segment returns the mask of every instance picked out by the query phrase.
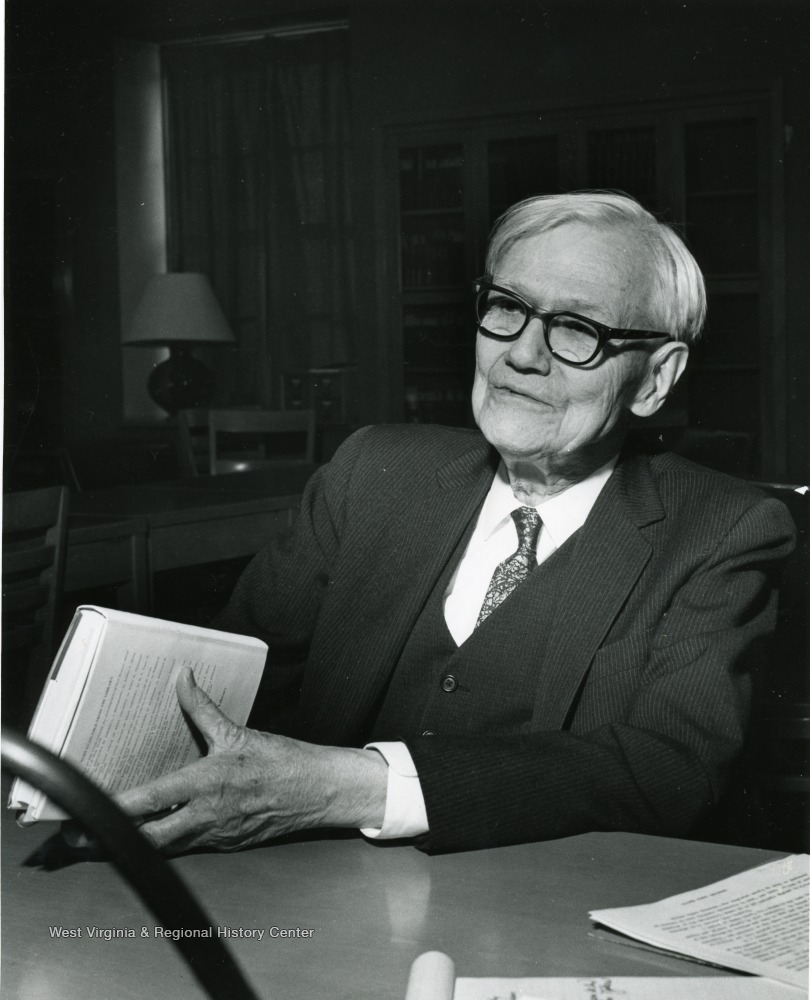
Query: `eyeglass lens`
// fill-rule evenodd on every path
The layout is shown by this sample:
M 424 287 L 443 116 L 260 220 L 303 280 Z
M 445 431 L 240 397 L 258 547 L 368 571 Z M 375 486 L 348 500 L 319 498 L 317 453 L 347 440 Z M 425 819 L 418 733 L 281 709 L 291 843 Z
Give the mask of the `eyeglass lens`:
M 585 321 L 571 315 L 561 314 L 553 317 L 546 325 L 549 348 L 558 357 L 576 363 L 583 363 L 591 360 L 598 351 L 599 337 L 597 330 Z M 494 336 L 508 338 L 516 335 L 526 324 L 530 314 L 524 303 L 504 292 L 481 289 L 477 297 L 477 314 L 479 324 L 484 331 Z

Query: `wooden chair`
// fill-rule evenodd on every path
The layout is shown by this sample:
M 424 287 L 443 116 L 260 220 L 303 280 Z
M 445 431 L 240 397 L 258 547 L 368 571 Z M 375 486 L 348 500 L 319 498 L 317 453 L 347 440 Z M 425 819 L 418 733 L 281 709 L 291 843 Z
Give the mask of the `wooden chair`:
M 672 448 L 676 453 L 697 463 L 735 476 L 746 477 L 752 473 L 752 462 L 754 454 L 754 440 L 752 434 L 744 432 L 685 427 L 679 434 Z
M 810 659 L 808 628 L 810 621 L 810 494 L 797 492 L 796 487 L 773 484 L 759 484 L 762 489 L 786 504 L 797 527 L 797 545 L 787 564 L 781 585 L 778 619 L 772 658 L 766 666 L 764 690 L 758 718 L 757 767 L 759 784 L 768 813 L 768 843 L 779 849 L 810 851 L 810 677 L 807 670 Z
M 779 658 L 777 680 L 767 694 L 767 699 L 772 702 L 789 700 L 794 703 L 810 701 L 810 678 L 807 669 L 810 658 L 810 637 L 807 632 L 810 621 L 810 492 L 801 493 L 797 487 L 778 484 L 758 483 L 759 488 L 785 504 L 796 526 L 797 536 L 796 546 L 788 561 L 781 581 L 776 639 L 777 654 Z
M 62 486 L 5 494 L 3 500 L 2 620 L 3 686 L 3 716 L 14 724 L 26 725 L 48 670 L 55 648 L 55 635 L 65 562 L 68 489 Z
M 209 472 L 213 475 L 244 471 L 271 466 L 280 463 L 312 464 L 314 460 L 315 432 L 315 412 L 310 410 L 286 411 L 235 410 L 209 410 Z

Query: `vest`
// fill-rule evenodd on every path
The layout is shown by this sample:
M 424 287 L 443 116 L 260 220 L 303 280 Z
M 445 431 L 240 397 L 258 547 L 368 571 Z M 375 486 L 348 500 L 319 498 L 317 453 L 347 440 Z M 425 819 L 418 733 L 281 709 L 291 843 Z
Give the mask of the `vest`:
M 553 630 L 556 608 L 572 564 L 578 532 L 571 537 L 508 596 L 461 646 L 456 646 L 444 618 L 443 597 L 471 534 L 471 529 L 464 535 L 444 570 L 416 622 L 390 680 L 371 731 L 371 740 L 401 740 L 423 735 L 459 735 L 493 732 L 506 736 L 530 731 L 535 697 L 548 638 Z M 508 662 L 502 658 L 502 636 L 518 628 L 533 628 L 537 637 L 535 653 L 530 662 Z M 492 675 L 495 670 L 501 681 L 493 690 Z

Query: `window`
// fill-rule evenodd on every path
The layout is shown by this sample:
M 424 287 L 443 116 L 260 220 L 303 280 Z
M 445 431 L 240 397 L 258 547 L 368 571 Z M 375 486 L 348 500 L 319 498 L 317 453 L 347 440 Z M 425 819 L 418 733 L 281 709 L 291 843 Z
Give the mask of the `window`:
M 277 405 L 284 369 L 345 365 L 353 360 L 352 330 L 354 265 L 350 181 L 348 31 L 337 28 L 248 39 L 164 47 L 162 58 L 166 112 L 169 270 L 206 272 L 237 335 L 238 351 L 217 353 L 219 403 Z

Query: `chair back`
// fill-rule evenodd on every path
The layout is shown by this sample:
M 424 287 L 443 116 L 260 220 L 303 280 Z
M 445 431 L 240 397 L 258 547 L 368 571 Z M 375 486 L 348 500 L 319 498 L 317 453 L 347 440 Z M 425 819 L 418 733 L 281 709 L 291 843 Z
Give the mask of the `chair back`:
M 771 659 L 765 666 L 765 680 L 758 720 L 759 736 L 756 748 L 758 779 L 768 816 L 769 836 L 764 846 L 797 851 L 810 851 L 810 674 L 810 638 L 807 633 L 810 622 L 810 493 L 800 493 L 797 488 L 778 484 L 759 484 L 764 491 L 785 503 L 797 527 L 797 544 L 785 568 L 780 591 L 778 618 Z
M 55 647 L 55 634 L 64 570 L 67 516 L 67 488 L 59 486 L 5 494 L 3 499 L 2 630 L 4 716 L 18 725 L 32 708 L 46 675 Z
M 253 470 L 283 463 L 311 464 L 314 460 L 315 432 L 315 412 L 310 410 L 281 411 L 243 410 L 222 410 L 209 410 L 209 471 L 212 475 Z
M 807 669 L 810 664 L 810 637 L 807 630 L 810 625 L 810 491 L 802 493 L 797 487 L 777 484 L 758 484 L 762 490 L 785 504 L 795 524 L 797 535 L 796 547 L 787 562 L 780 586 L 778 619 L 776 634 L 776 654 L 779 658 L 779 684 L 768 692 L 768 699 L 775 700 L 810 701 L 810 676 Z
M 210 461 L 209 448 L 209 409 L 184 409 L 177 412 L 177 443 L 178 461 L 181 473 L 184 478 L 208 474 Z
M 752 434 L 746 432 L 708 429 L 687 426 L 681 431 L 673 448 L 676 453 L 697 463 L 728 474 L 745 478 L 751 475 L 754 452 L 754 439 Z
M 22 448 L 15 451 L 13 460 L 7 464 L 4 470 L 4 484 L 7 491 L 27 490 L 52 485 L 66 485 L 71 492 L 82 492 L 82 486 L 71 453 L 65 446 L 51 448 L 45 447 Z

